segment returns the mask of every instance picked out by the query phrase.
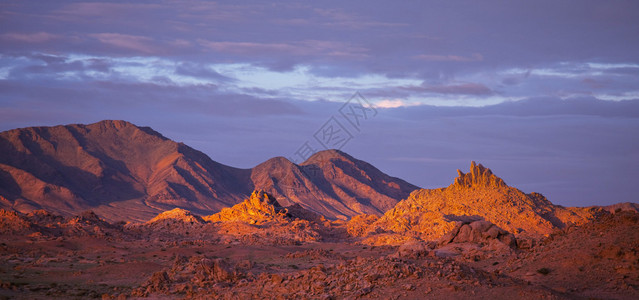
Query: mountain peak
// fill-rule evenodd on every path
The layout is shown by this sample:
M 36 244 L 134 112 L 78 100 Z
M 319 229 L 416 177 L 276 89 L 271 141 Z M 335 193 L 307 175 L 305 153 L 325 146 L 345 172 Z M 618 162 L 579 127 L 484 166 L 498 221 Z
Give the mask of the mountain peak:
M 304 208 L 320 214 L 330 219 L 340 218 L 345 219 L 362 213 L 380 215 L 392 207 L 401 199 L 405 198 L 417 187 L 399 179 L 387 175 L 364 161 L 356 159 L 341 151 L 333 149 L 317 152 L 301 164 L 297 165 L 282 157 L 273 158 L 257 166 L 251 170 L 251 179 L 253 183 L 252 189 L 262 189 L 277 199 L 282 206 L 290 206 L 297 202 Z
M 255 167 L 271 167 L 273 166 L 282 167 L 294 165 L 294 163 L 290 161 L 290 160 L 286 158 L 281 156 L 277 156 L 269 159 L 263 162 L 257 166 Z
M 304 162 L 303 161 L 302 165 L 309 164 L 336 159 L 345 160 L 353 160 L 355 159 L 343 151 L 336 149 L 330 149 L 328 150 L 319 151 L 315 153 Z
M 158 137 L 164 140 L 168 139 L 158 132 L 149 127 L 142 126 L 138 126 L 130 122 L 122 120 L 103 120 L 98 122 L 87 125 L 76 125 L 78 126 L 87 128 L 92 129 L 98 129 L 103 132 L 129 130 L 138 130 L 150 135 Z
M 91 124 L 87 125 L 90 126 L 95 126 L 110 127 L 118 129 L 126 127 L 138 127 L 135 125 L 127 121 L 121 120 L 104 120 Z
M 491 170 L 485 167 L 481 164 L 478 164 L 473 161 L 472 160 L 469 173 L 464 174 L 461 170 L 457 169 L 458 176 L 455 180 L 453 186 L 464 187 L 480 186 L 491 187 L 507 187 L 506 183 L 500 178 L 493 174 Z

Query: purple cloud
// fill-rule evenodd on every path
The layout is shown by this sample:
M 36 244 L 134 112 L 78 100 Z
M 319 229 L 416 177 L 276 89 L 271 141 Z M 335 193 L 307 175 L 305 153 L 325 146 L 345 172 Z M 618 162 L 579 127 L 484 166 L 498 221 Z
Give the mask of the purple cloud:
M 219 73 L 212 69 L 198 64 L 192 63 L 182 63 L 176 67 L 176 73 L 178 74 L 190 76 L 201 78 L 206 78 L 211 79 L 217 81 L 231 81 L 235 80 Z
M 427 91 L 442 94 L 454 94 L 477 95 L 490 95 L 494 93 L 494 92 L 484 85 L 480 84 L 472 83 L 462 83 L 462 84 L 439 86 L 429 86 L 423 87 L 425 91 Z
M 443 62 L 463 62 L 482 61 L 483 57 L 480 53 L 475 53 L 470 56 L 446 55 L 434 55 L 422 54 L 412 57 L 418 60 L 428 61 Z
M 293 43 L 286 43 L 282 42 L 276 43 L 233 42 L 210 41 L 201 39 L 197 42 L 202 46 L 212 51 L 240 55 L 261 56 L 267 54 L 272 54 L 302 56 L 321 55 L 329 57 L 357 58 L 366 57 L 366 49 L 359 47 L 353 47 L 342 43 L 331 41 L 305 40 Z
M 464 95 L 485 96 L 494 94 L 494 91 L 482 84 L 474 83 L 458 83 L 454 84 L 434 85 L 430 85 L 425 82 L 421 85 L 417 86 L 406 86 L 400 87 L 400 90 L 407 91 L 413 93 L 430 93 L 441 94 Z
M 118 48 L 122 48 L 127 50 L 131 50 L 145 54 L 154 54 L 162 51 L 152 45 L 153 40 L 149 37 L 130 35 L 126 34 L 112 33 L 98 33 L 96 34 L 92 34 L 89 36 L 96 39 L 100 42 L 106 45 Z
M 0 40 L 3 40 L 8 43 L 14 42 L 23 43 L 43 43 L 52 41 L 60 38 L 60 36 L 44 32 L 30 33 L 17 33 L 5 33 L 0 36 Z
M 123 119 L 150 126 L 172 138 L 187 143 L 228 164 L 247 168 L 273 156 L 289 154 L 331 117 L 356 90 L 381 109 L 379 115 L 343 150 L 421 186 L 436 187 L 448 184 L 455 168 L 465 169 L 470 160 L 481 161 L 505 177 L 506 181 L 527 191 L 539 191 L 564 204 L 593 203 L 605 199 L 632 200 L 633 183 L 624 178 L 637 178 L 639 169 L 634 138 L 639 131 L 638 118 L 639 80 L 639 1 L 611 2 L 588 0 L 577 3 L 550 1 L 505 3 L 501 1 L 427 2 L 402 2 L 362 1 L 301 3 L 297 1 L 225 3 L 196 0 L 185 2 L 162 0 L 150 2 L 5 1 L 0 6 L 0 130 L 26 126 L 93 122 L 103 119 Z M 611 174 L 620 180 L 603 180 L 596 174 Z

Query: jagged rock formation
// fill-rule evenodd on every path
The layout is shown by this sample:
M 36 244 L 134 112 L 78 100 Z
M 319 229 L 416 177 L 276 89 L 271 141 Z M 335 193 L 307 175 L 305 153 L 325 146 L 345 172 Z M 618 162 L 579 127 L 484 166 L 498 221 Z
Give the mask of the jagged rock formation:
M 256 190 L 245 200 L 231 207 L 222 209 L 219 213 L 202 217 L 194 214 L 189 211 L 177 208 L 160 214 L 149 221 L 141 224 L 135 223 L 125 225 L 126 231 L 149 241 L 195 242 L 199 243 L 203 241 L 219 244 L 272 245 L 283 245 L 300 244 L 320 240 L 325 236 L 330 236 L 331 230 L 331 222 L 296 205 L 285 208 L 280 206 L 274 198 L 265 192 Z
M 204 220 L 215 225 L 217 233 L 221 238 L 221 243 L 266 244 L 299 244 L 311 241 L 316 241 L 322 238 L 321 232 L 326 232 L 330 229 L 325 227 L 324 219 L 313 214 L 296 205 L 291 207 L 295 215 L 289 213 L 289 209 L 281 206 L 274 197 L 263 191 L 255 190 L 249 198 L 238 204 L 212 215 L 203 217 Z M 309 216 L 311 219 L 302 219 Z M 326 222 L 329 227 L 331 222 Z
M 488 169 L 479 164 L 472 162 L 469 174 L 458 171 L 459 175 L 450 187 L 439 189 L 424 189 L 413 192 L 409 197 L 399 203 L 368 228 L 368 232 L 385 232 L 407 236 L 414 236 L 427 240 L 435 240 L 456 228 L 458 222 L 466 222 L 480 220 L 486 220 L 512 233 L 547 234 L 558 228 L 563 228 L 570 224 L 582 223 L 602 210 L 594 209 L 566 208 L 554 205 L 539 193 L 526 194 L 515 188 L 509 186 L 500 178 L 496 176 Z M 370 239 L 369 243 L 380 243 L 380 237 Z M 406 239 L 389 239 L 395 242 L 402 242 Z
M 147 127 L 138 127 L 128 122 L 107 120 L 88 125 L 72 125 L 49 127 L 32 127 L 0 132 L 0 207 L 23 212 L 41 209 L 68 216 L 90 209 L 110 220 L 144 221 L 161 212 L 178 207 L 203 215 L 213 213 L 242 201 L 255 189 L 262 189 L 272 194 L 285 206 L 296 204 L 330 218 L 347 218 L 361 213 L 382 214 L 417 188 L 399 179 L 387 176 L 372 166 L 336 150 L 320 151 L 299 166 L 283 158 L 274 158 L 251 169 L 238 169 L 215 162 L 204 154 L 181 143 L 176 143 Z
M 507 187 L 506 183 L 500 178 L 494 175 L 491 170 L 486 168 L 480 164 L 478 166 L 473 160 L 470 167 L 470 171 L 468 174 L 464 174 L 461 170 L 457 169 L 458 176 L 456 179 L 455 177 L 454 186 L 462 188 L 466 187 L 481 186 L 496 188 L 500 188 Z
M 254 191 L 249 198 L 242 202 L 231 207 L 222 209 L 219 213 L 204 217 L 205 220 L 212 222 L 245 222 L 251 224 L 262 224 L 266 222 L 281 220 L 287 216 L 288 210 L 284 208 L 271 196 L 263 191 Z

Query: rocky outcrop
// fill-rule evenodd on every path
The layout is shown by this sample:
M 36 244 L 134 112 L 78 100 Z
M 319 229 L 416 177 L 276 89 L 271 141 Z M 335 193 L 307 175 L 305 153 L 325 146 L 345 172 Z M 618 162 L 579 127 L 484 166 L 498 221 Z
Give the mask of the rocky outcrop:
M 3 209 L 0 209 L 0 234 L 7 235 L 20 234 L 24 234 L 28 233 L 33 229 L 34 225 L 30 222 L 23 216 L 15 211 L 11 211 Z
M 260 244 L 282 244 L 286 245 L 303 243 L 320 240 L 322 236 L 320 232 L 326 232 L 324 221 L 330 224 L 323 218 L 305 210 L 298 205 L 291 206 L 291 214 L 288 208 L 282 207 L 275 198 L 263 191 L 255 190 L 249 198 L 238 204 L 212 215 L 203 217 L 205 221 L 210 222 L 223 243 Z
M 487 221 L 481 220 L 470 222 L 458 222 L 454 229 L 443 236 L 439 241 L 440 245 L 445 245 L 451 243 L 476 243 L 487 244 L 493 241 L 497 240 L 510 247 L 516 247 L 517 243 L 514 235 L 506 231 Z
M 369 233 L 367 231 L 373 223 L 377 221 L 380 217 L 373 215 L 369 215 L 363 214 L 365 215 L 359 215 L 352 218 L 348 221 L 346 225 L 348 234 L 355 237 L 359 237 L 364 236 Z
M 145 223 L 150 224 L 165 221 L 178 222 L 194 224 L 196 223 L 200 224 L 205 223 L 202 217 L 193 214 L 189 211 L 179 208 L 175 208 L 175 209 L 161 213 L 157 216 Z
M 142 224 L 133 223 L 126 226 L 130 232 L 135 232 L 139 235 L 144 236 L 151 240 L 170 240 L 205 239 L 215 241 L 217 237 L 209 224 L 200 216 L 194 214 L 187 210 L 176 208 L 175 209 L 161 213 L 152 219 Z
M 264 191 L 255 190 L 248 199 L 232 207 L 223 209 L 218 213 L 203 218 L 206 220 L 212 222 L 238 222 L 245 222 L 251 224 L 261 224 L 267 222 L 280 220 L 287 217 L 288 210 L 282 207 L 275 198 L 264 192 Z
M 469 173 L 458 171 L 459 175 L 449 187 L 440 189 L 424 189 L 416 191 L 387 212 L 367 229 L 368 233 L 380 232 L 410 236 L 426 240 L 436 240 L 455 229 L 459 222 L 469 222 L 481 219 L 492 223 L 499 228 L 514 234 L 526 233 L 534 235 L 543 235 L 572 224 L 580 224 L 596 216 L 600 210 L 590 209 L 566 208 L 554 205 L 539 193 L 526 194 L 519 190 L 509 186 L 500 178 L 493 174 L 491 170 L 472 162 Z M 379 243 L 380 239 L 372 236 L 367 240 L 371 243 Z M 390 241 L 403 241 L 400 239 L 384 238 Z
M 484 186 L 490 188 L 498 188 L 507 187 L 506 183 L 500 178 L 494 175 L 490 169 L 486 168 L 482 164 L 477 164 L 472 160 L 469 173 L 465 174 L 461 171 L 459 169 L 457 170 L 458 176 L 454 181 L 452 188 L 466 188 L 476 186 Z

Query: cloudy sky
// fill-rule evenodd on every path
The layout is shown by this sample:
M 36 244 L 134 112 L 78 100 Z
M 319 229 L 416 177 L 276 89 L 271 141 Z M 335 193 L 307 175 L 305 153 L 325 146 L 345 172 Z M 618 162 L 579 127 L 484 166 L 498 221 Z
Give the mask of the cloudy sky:
M 284 2 L 134 1 L 85 2 L 77 1 L 4 1 L 0 2 L 0 130 L 29 126 L 95 122 L 104 119 L 124 119 L 142 126 L 150 126 L 170 138 L 207 153 L 212 159 L 232 166 L 248 168 L 276 155 L 296 160 L 325 147 L 335 147 L 371 163 L 386 172 L 423 187 L 443 187 L 452 182 L 458 168 L 466 171 L 472 159 L 482 163 L 513 185 L 527 192 L 541 192 L 554 202 L 565 205 L 608 204 L 623 201 L 639 202 L 635 190 L 639 169 L 639 1 L 346 1 Z M 327 133 L 340 133 L 327 139 Z

